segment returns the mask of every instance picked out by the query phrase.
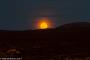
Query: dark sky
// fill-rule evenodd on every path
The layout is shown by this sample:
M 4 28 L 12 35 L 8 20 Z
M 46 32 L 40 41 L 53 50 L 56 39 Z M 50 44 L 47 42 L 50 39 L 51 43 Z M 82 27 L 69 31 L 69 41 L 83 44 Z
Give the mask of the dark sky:
M 90 22 L 90 0 L 0 0 L 0 30 L 22 30 L 29 29 L 33 29 L 33 25 L 32 27 L 33 23 L 37 20 L 34 20 L 41 17 L 46 17 L 50 18 L 54 23 L 55 25 L 55 27 L 68 23 L 73 22 L 80 22 L 78 21 L 85 22 L 83 21 L 88 22 Z

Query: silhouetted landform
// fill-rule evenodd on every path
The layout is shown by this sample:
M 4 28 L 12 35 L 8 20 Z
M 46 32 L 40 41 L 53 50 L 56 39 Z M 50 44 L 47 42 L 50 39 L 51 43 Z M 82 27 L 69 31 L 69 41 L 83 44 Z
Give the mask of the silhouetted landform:
M 68 56 L 66 55 L 71 56 L 90 56 L 90 23 L 86 22 L 77 22 L 75 23 L 65 24 L 65 25 L 58 27 L 54 29 L 50 29 L 40 30 L 42 29 L 37 30 L 33 30 L 19 31 L 9 31 L 1 30 L 0 33 L 0 46 L 1 50 L 0 48 L 1 52 L 3 50 L 5 51 L 11 48 L 22 49 L 22 55 L 20 56 L 38 56 L 36 57 L 41 56 L 50 56 L 61 55 Z

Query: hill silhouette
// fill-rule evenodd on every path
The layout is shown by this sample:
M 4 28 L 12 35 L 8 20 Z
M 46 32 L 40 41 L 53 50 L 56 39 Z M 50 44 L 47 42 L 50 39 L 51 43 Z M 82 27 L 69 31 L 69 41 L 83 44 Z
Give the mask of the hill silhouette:
M 79 55 L 83 56 L 87 55 L 86 56 L 90 54 L 90 46 L 89 48 L 90 42 L 90 23 L 86 22 L 78 22 L 74 23 L 66 24 L 65 25 L 52 29 L 47 29 L 43 30 L 41 29 L 37 30 L 33 30 L 19 31 L 9 31 L 1 30 L 0 33 L 0 47 L 1 49 L 5 49 L 8 50 L 8 48 L 12 48 L 14 47 L 18 49 L 22 48 L 23 50 L 23 54 L 26 56 L 39 56 L 37 55 L 42 56 L 46 56 L 61 55 Z
M 76 22 L 74 23 L 66 24 L 62 26 L 55 28 L 57 29 L 61 29 L 69 32 L 70 31 L 76 31 L 78 32 L 81 31 L 79 32 L 84 31 L 82 32 L 86 31 L 84 32 L 88 31 L 89 33 L 90 27 L 90 23 L 86 22 Z

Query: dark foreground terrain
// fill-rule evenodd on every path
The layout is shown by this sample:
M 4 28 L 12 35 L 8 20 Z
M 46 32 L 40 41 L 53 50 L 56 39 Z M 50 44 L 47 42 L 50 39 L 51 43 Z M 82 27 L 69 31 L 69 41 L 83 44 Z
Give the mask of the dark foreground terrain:
M 59 59 L 64 60 L 68 60 L 72 59 L 71 60 L 75 59 L 78 60 L 76 59 L 80 60 L 78 59 L 85 60 L 90 59 L 90 23 L 85 22 L 82 22 L 78 23 L 74 23 L 68 24 L 58 27 L 54 29 L 38 30 L 34 30 L 18 31 L 7 31 L 1 30 L 0 33 L 0 57 L 6 58 L 11 57 L 20 58 L 20 57 L 25 60 L 61 60 Z

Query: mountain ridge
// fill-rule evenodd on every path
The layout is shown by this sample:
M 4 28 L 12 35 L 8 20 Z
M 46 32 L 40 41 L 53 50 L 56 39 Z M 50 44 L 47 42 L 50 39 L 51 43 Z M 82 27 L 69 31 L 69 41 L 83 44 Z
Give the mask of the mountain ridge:
M 71 23 L 65 24 L 55 28 L 51 28 L 45 29 L 41 29 L 29 30 L 22 30 L 22 32 L 25 31 L 40 31 L 38 30 L 45 31 L 46 30 L 47 32 L 47 30 L 60 29 L 66 28 L 70 28 L 75 27 L 73 28 L 77 27 L 79 28 L 83 27 L 81 28 L 88 27 L 89 28 L 90 27 L 90 23 L 88 22 L 75 22 Z M 21 31 L 15 30 L 0 30 L 0 31 L 4 32 L 5 31 L 10 32 L 8 31 L 15 32 L 13 31 L 19 32 Z
M 54 29 L 38 30 L 33 30 L 17 31 L 6 31 L 0 32 L 0 45 L 1 49 L 3 47 L 13 47 L 26 49 L 24 50 L 29 52 L 28 53 L 31 55 L 33 54 L 36 55 L 40 54 L 38 55 L 46 55 L 50 54 L 48 55 L 57 54 L 66 54 L 81 53 L 90 53 L 90 47 L 89 49 L 90 42 L 89 44 L 90 40 L 90 23 L 81 23 L 80 21 L 80 24 L 78 23 L 80 26 L 81 24 L 80 28 L 76 29 L 77 26 L 78 28 L 77 24 L 77 23 L 66 25 L 58 27 Z M 68 28 L 67 26 L 69 26 L 69 25 L 73 27 Z M 86 25 L 86 27 L 81 26 L 83 25 Z M 75 29 L 73 26 L 74 24 L 74 26 L 76 25 Z M 82 30 L 83 29 L 85 30 Z M 35 52 L 37 53 L 34 53 Z

